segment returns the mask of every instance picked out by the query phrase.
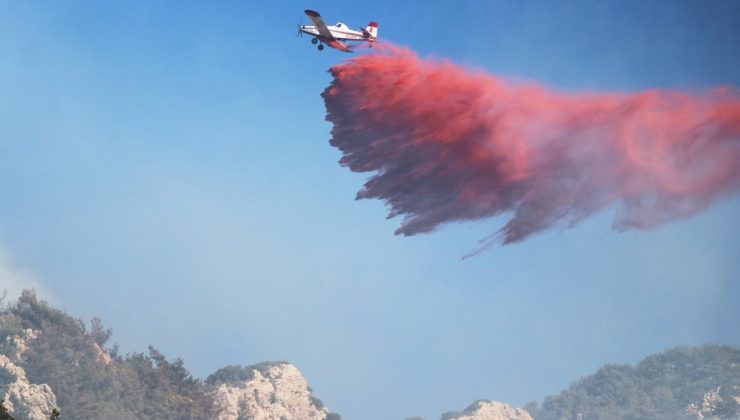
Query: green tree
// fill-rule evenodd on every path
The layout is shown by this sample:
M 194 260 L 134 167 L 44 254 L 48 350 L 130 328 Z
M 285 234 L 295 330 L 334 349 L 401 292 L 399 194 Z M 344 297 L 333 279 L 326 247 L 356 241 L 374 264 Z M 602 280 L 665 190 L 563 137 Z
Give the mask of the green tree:
M 112 329 L 110 328 L 105 329 L 102 325 L 101 319 L 94 315 L 91 321 L 91 326 L 90 335 L 94 342 L 102 349 L 113 333 Z

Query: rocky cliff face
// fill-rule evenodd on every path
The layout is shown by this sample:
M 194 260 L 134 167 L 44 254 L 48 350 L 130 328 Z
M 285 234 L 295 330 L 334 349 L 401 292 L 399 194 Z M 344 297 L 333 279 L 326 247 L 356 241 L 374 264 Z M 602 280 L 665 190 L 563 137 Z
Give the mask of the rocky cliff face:
M 41 330 L 34 330 L 29 328 L 24 330 L 19 334 L 8 335 L 5 339 L 5 341 L 0 349 L 12 360 L 18 363 L 28 348 L 30 342 L 38 338 L 41 333 Z
M 47 384 L 31 384 L 26 377 L 24 369 L 17 365 L 21 360 L 23 354 L 28 347 L 29 342 L 37 337 L 41 332 L 29 329 L 18 335 L 13 335 L 6 338 L 5 346 L 12 359 L 0 353 L 0 400 L 4 401 L 3 405 L 16 420 L 47 420 L 57 406 L 56 396 Z
M 448 413 L 442 416 L 442 420 L 533 420 L 530 414 L 524 409 L 512 407 L 510 405 L 495 401 L 477 401 L 461 412 Z
M 214 389 L 208 395 L 212 404 L 212 411 L 211 418 L 215 420 L 270 420 L 313 419 L 322 420 L 332 417 L 328 411 L 319 400 L 313 397 L 304 377 L 296 367 L 288 363 L 279 363 L 255 368 L 251 379 L 238 382 L 216 384 Z

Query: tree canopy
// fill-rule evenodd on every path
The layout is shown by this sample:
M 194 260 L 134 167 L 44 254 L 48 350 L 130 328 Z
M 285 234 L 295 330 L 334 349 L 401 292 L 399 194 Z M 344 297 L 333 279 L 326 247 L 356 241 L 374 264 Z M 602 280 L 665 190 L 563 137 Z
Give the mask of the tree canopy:
M 690 404 L 703 401 L 705 393 L 717 390 L 722 399 L 708 414 L 720 418 L 736 418 L 738 414 L 735 396 L 740 395 L 740 349 L 730 346 L 707 345 L 699 347 L 679 347 L 648 357 L 635 365 L 606 365 L 593 374 L 577 381 L 556 396 L 548 397 L 535 415 L 537 420 L 573 419 L 581 414 L 584 419 L 695 419 L 687 410 Z
M 107 363 L 103 358 L 105 344 L 112 334 L 112 330 L 104 328 L 100 320 L 94 317 L 91 330 L 87 331 L 84 323 L 36 298 L 33 292 L 25 290 L 17 303 L 8 306 L 0 315 L 0 343 L 10 334 L 20 334 L 25 329 L 42 330 L 41 334 L 36 338 L 23 355 L 23 367 L 30 382 L 49 384 L 56 395 L 58 404 L 65 419 L 201 419 L 205 418 L 203 383 L 190 375 L 180 358 L 169 362 L 162 353 L 151 346 L 147 353 L 134 353 L 123 356 L 112 350 Z

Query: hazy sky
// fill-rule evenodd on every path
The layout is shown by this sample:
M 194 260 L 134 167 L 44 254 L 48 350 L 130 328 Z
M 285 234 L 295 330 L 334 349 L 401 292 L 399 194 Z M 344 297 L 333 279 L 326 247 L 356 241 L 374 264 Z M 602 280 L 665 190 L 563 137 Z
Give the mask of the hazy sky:
M 740 198 L 731 195 L 698 216 L 649 231 L 612 232 L 613 208 L 570 228 L 557 229 L 459 261 L 483 237 L 501 226 L 502 219 L 446 226 L 434 233 L 409 238 L 392 235 L 399 224 L 380 202 L 353 200 L 366 177 L 338 166 L 339 152 L 328 145 L 330 134 L 320 93 L 330 81 L 327 68 L 348 56 L 333 50 L 320 51 L 295 32 L 307 6 L 319 10 L 328 22 L 342 21 L 355 28 L 378 20 L 380 36 L 429 56 L 444 57 L 471 68 L 540 82 L 559 91 L 632 91 L 655 87 L 701 92 L 719 85 L 740 85 L 740 3 L 735 1 L 609 2 L 350 2 L 60 2 L 4 1 L 0 6 L 0 290 L 35 286 L 42 297 L 84 319 L 99 315 L 125 351 L 143 351 L 150 343 L 170 357 L 182 357 L 193 374 L 204 377 L 222 365 L 285 359 L 296 364 L 328 407 L 349 419 L 375 419 L 422 415 L 432 419 L 484 397 L 519 404 L 551 394 L 607 362 L 631 362 L 674 345 L 716 342 L 740 345 Z

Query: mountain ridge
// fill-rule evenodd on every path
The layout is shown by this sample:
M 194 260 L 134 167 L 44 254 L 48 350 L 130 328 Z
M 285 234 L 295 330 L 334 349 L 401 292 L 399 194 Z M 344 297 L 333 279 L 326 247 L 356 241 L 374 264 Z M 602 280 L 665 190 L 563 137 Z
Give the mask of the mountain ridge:
M 117 346 L 106 347 L 113 330 L 104 328 L 99 318 L 93 318 L 89 330 L 83 322 L 37 298 L 33 290 L 25 290 L 14 304 L 3 304 L 0 300 L 0 400 L 5 400 L 4 407 L 16 419 L 46 420 L 61 410 L 61 419 L 122 420 L 146 419 L 279 420 L 305 419 L 339 420 L 342 416 L 332 412 L 317 398 L 298 368 L 285 361 L 262 362 L 250 365 L 228 365 L 217 370 L 203 380 L 193 377 L 187 370 L 182 359 L 169 360 L 151 345 L 146 353 L 120 354 Z M 634 365 L 607 364 L 592 374 L 576 380 L 566 389 L 545 399 L 542 404 L 533 402 L 521 409 L 493 400 L 478 400 L 462 411 L 442 413 L 441 420 L 503 420 L 634 419 L 740 419 L 740 348 L 726 345 L 705 345 L 676 347 L 647 357 Z

